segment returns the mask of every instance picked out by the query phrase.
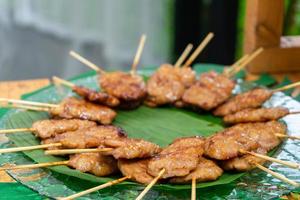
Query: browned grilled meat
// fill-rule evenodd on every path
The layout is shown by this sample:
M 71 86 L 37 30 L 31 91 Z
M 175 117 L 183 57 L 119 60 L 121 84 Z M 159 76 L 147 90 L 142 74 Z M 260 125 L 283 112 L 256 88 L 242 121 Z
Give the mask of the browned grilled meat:
M 163 64 L 165 65 L 160 66 L 158 70 L 150 77 L 147 83 L 147 88 L 148 96 L 146 101 L 145 102 L 147 105 L 153 107 L 162 105 L 167 104 L 171 104 L 179 100 L 182 96 L 184 92 L 184 86 L 181 81 L 173 66 L 168 64 Z
M 220 162 L 220 165 L 224 170 L 229 171 L 248 171 L 256 167 L 253 163 L 263 164 L 266 161 L 262 159 L 255 156 L 253 156 L 248 154 L 246 155 L 242 155 L 242 156 Z M 267 152 L 266 150 L 262 148 L 258 148 L 258 149 L 254 151 L 254 152 L 265 155 Z
M 251 138 L 248 133 L 242 129 L 240 130 L 236 130 L 232 128 L 228 128 L 221 132 L 217 133 L 214 135 L 208 138 L 205 142 L 205 148 L 204 153 L 207 157 L 218 160 L 225 160 L 230 159 L 236 157 L 240 154 L 240 149 L 247 150 L 251 150 L 255 149 L 259 146 L 258 145 L 257 141 Z
M 175 71 L 177 74 L 180 80 L 185 87 L 186 88 L 188 88 L 194 84 L 196 80 L 196 74 L 191 67 L 174 67 Z
M 146 87 L 144 81 L 142 77 L 138 75 L 132 75 L 128 73 L 127 73 L 119 71 L 115 72 L 107 73 L 101 75 L 99 78 L 100 78 L 100 87 L 107 93 L 119 99 L 121 108 L 133 108 L 139 106 L 146 96 Z
M 112 138 L 113 139 L 106 139 L 104 143 L 105 146 L 115 148 L 110 152 L 106 152 L 105 154 L 111 155 L 115 157 L 117 159 L 121 159 L 121 158 L 125 159 L 144 158 L 150 157 L 160 152 L 161 150 L 159 146 L 155 144 L 141 139 L 123 138 L 116 139 Z
M 56 116 L 63 118 L 70 119 L 75 119 L 73 118 L 80 119 L 94 121 L 98 122 L 102 124 L 111 124 L 117 114 L 115 111 L 108 107 L 99 105 L 93 104 L 84 100 L 82 100 L 70 97 L 65 99 L 60 103 L 58 107 L 52 108 L 51 107 L 50 113 L 51 115 Z
M 33 123 L 32 127 L 34 130 L 34 134 L 43 139 L 52 137 L 58 134 L 60 134 L 69 131 L 74 131 L 80 129 L 96 126 L 96 123 L 91 121 L 75 119 L 60 119 L 62 120 L 54 119 L 49 119 L 45 120 L 40 120 Z
M 224 116 L 249 108 L 257 108 L 259 107 L 267 100 L 272 96 L 272 92 L 266 89 L 258 88 L 239 94 L 231 98 L 226 102 L 222 105 L 217 108 L 214 112 L 214 115 L 219 116 Z
M 208 157 L 219 160 L 227 160 L 236 157 L 240 154 L 240 150 L 244 150 L 249 151 L 254 150 L 260 147 L 268 151 L 279 145 L 281 141 L 275 134 L 286 134 L 286 129 L 285 125 L 279 122 L 275 121 L 271 121 L 266 123 L 251 123 L 239 124 L 232 127 L 228 128 L 223 131 L 212 136 L 206 140 L 205 147 L 205 155 Z
M 90 148 L 97 147 L 103 144 L 106 139 L 113 139 L 126 138 L 126 135 L 123 130 L 117 127 L 113 126 L 107 126 L 109 125 L 103 126 L 104 125 L 100 126 L 92 127 L 75 131 L 68 132 L 55 136 L 55 138 L 51 141 L 61 143 L 64 148 L 71 148 L 69 149 L 78 148 Z
M 68 164 L 71 167 L 82 172 L 88 172 L 97 176 L 106 176 L 114 173 L 118 171 L 117 162 L 112 156 L 105 156 L 98 153 L 81 153 L 83 154 L 79 154 L 71 155 Z
M 201 157 L 195 170 L 191 171 L 188 175 L 181 177 L 175 177 L 170 179 L 170 182 L 173 183 L 183 184 L 186 183 L 191 182 L 193 178 L 196 178 L 196 181 L 199 182 L 213 181 L 215 180 L 222 175 L 223 171 L 215 162 L 202 157 Z
M 123 159 L 119 159 L 118 161 L 118 165 L 119 169 L 124 176 L 130 176 L 130 179 L 134 181 L 136 181 L 143 184 L 149 184 L 153 179 L 153 177 L 149 174 L 147 172 L 147 168 L 149 161 L 149 159 L 138 159 L 140 160 L 134 159 L 129 159 L 131 160 Z
M 180 176 L 184 176 L 188 174 L 197 167 L 198 162 L 199 158 L 203 153 L 203 149 L 204 139 L 199 137 L 190 137 L 186 138 L 182 138 L 175 140 L 172 144 L 167 147 L 159 154 L 151 159 L 148 165 L 148 173 L 156 178 L 162 169 L 165 169 L 165 173 L 162 176 L 163 179 L 173 177 Z
M 73 91 L 79 95 L 87 100 L 92 102 L 110 107 L 115 107 L 119 105 L 120 103 L 120 101 L 115 97 L 109 94 L 103 92 L 99 92 L 82 86 L 74 86 L 73 89 Z
M 195 106 L 208 111 L 218 106 L 224 102 L 230 97 L 235 86 L 235 82 L 223 75 L 212 71 L 211 72 L 205 73 L 200 76 L 199 80 L 188 89 L 184 93 L 182 98 L 185 103 Z
M 279 107 L 276 107 L 272 108 L 268 108 L 250 109 L 246 109 L 232 114 L 226 115 L 223 119 L 225 123 L 230 124 L 234 124 L 252 122 L 264 122 L 273 120 L 277 120 L 289 114 L 289 110 L 287 108 Z

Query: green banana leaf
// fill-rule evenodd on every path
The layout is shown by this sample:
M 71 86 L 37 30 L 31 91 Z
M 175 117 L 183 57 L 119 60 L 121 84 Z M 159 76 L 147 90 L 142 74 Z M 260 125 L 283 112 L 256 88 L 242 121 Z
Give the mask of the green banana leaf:
M 172 140 L 179 137 L 199 135 L 202 136 L 209 136 L 224 128 L 220 118 L 217 118 L 208 113 L 196 113 L 190 110 L 176 109 L 171 107 L 151 108 L 143 106 L 133 111 L 118 111 L 118 115 L 114 124 L 123 128 L 128 133 L 129 137 L 142 138 L 164 146 L 168 145 Z M 5 124 L 5 128 L 17 128 L 30 127 L 34 121 L 41 119 L 48 118 L 48 114 L 43 112 L 20 111 L 10 112 Z M 35 100 L 43 102 L 57 102 L 67 95 L 73 94 L 69 91 L 60 93 L 54 86 L 50 86 L 24 96 L 25 99 Z M 104 183 L 117 178 L 116 176 L 112 177 L 97 177 L 87 173 L 83 173 L 65 166 L 57 166 L 48 168 L 59 173 L 95 183 Z M 39 145 L 39 140 L 31 134 L 27 133 L 8 134 L 10 139 L 17 146 L 22 146 Z M 198 183 L 196 188 L 202 188 L 230 183 L 244 175 L 244 173 L 225 173 L 217 180 L 212 182 Z M 44 150 L 36 150 L 23 152 L 29 157 L 37 163 L 57 161 L 66 159 L 64 158 L 44 155 Z M 96 83 L 96 77 L 94 72 L 90 72 L 73 79 L 78 84 L 85 85 L 91 88 L 99 89 Z M 186 189 L 190 190 L 190 185 L 157 184 L 154 188 L 165 190 L 181 190 Z M 203 69 L 201 65 L 195 65 L 195 71 L 201 73 L 211 68 L 209 66 Z M 146 78 L 153 72 L 153 68 L 139 72 Z M 125 181 L 118 185 L 138 186 L 142 185 L 129 181 Z

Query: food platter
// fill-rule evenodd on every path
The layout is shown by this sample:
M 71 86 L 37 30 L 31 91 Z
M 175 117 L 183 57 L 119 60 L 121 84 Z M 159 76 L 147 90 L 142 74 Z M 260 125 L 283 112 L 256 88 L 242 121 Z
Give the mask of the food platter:
M 114 124 L 120 126 L 127 131 L 130 137 L 143 138 L 163 146 L 169 144 L 173 139 L 177 137 L 197 135 L 208 136 L 222 129 L 223 125 L 221 119 L 213 116 L 207 113 L 196 113 L 190 110 L 181 109 L 179 110 L 171 107 L 153 108 L 142 106 L 136 110 L 130 111 L 119 111 L 118 116 Z M 256 199 L 277 197 L 290 191 L 293 187 L 283 183 L 259 170 L 254 170 L 247 173 L 236 173 L 232 174 L 226 173 L 217 181 L 197 184 L 198 192 L 203 199 L 220 198 L 237 198 L 258 197 Z M 10 174 L 19 181 L 45 196 L 54 197 L 70 194 L 81 191 L 99 183 L 104 183 L 117 177 L 105 178 L 101 178 L 74 170 L 64 166 L 51 167 L 51 170 L 40 169 L 23 172 L 10 171 Z M 1 128 L 8 128 L 29 127 L 34 120 L 40 119 L 48 117 L 46 113 L 25 111 L 17 111 L 11 110 L 3 115 L 0 121 Z M 102 190 L 85 198 L 105 197 L 113 199 L 126 199 L 135 198 L 138 193 L 143 189 L 142 185 L 130 181 L 126 181 L 117 185 L 110 189 Z M 190 185 L 181 185 L 157 184 L 150 193 L 150 196 L 155 197 L 178 199 L 190 199 Z M 43 162 L 61 160 L 62 158 L 44 155 L 42 150 L 34 150 L 36 151 L 25 152 L 26 157 L 21 153 L 14 153 L 5 155 L 1 160 L 2 163 L 9 162 L 14 162 L 18 164 L 31 163 L 32 159 L 37 162 Z M 70 90 L 59 91 L 54 86 L 50 86 L 24 96 L 25 99 L 43 102 L 51 102 L 55 103 L 67 95 L 72 95 Z M 288 140 L 281 145 L 274 153 L 275 157 L 299 163 L 300 159 L 296 154 L 299 149 L 299 141 Z M 265 103 L 265 106 L 282 106 L 300 110 L 300 104 L 296 101 L 282 93 L 276 93 L 269 101 Z M 12 141 L 18 146 L 26 146 L 39 144 L 37 139 L 33 135 L 20 133 L 9 135 L 10 141 Z M 96 74 L 92 72 L 82 75 L 72 80 L 76 83 L 97 89 L 96 78 Z M 286 176 L 296 181 L 300 181 L 300 171 L 289 169 L 276 164 L 272 164 L 268 167 L 275 171 L 280 172 Z M 288 125 L 289 134 L 295 134 L 300 133 L 300 126 L 297 127 L 297 119 L 299 122 L 299 115 L 292 115 L 282 119 Z M 146 80 L 152 72 L 154 68 L 148 68 L 139 72 Z M 207 70 L 211 65 L 196 65 L 194 69 L 199 73 Z M 252 87 L 252 84 L 242 84 L 239 90 Z M 30 179 L 24 179 L 24 176 L 31 176 L 39 177 L 33 181 Z M 219 72 L 222 68 L 214 67 Z M 40 177 L 36 174 L 42 174 Z

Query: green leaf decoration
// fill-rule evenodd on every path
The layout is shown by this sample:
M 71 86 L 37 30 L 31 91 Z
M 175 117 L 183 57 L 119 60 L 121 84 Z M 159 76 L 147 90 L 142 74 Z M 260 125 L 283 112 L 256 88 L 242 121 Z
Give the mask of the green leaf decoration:
M 282 87 L 292 83 L 291 79 L 290 81 L 288 77 L 284 77 L 284 78 L 280 84 L 276 85 L 276 87 L 274 87 L 274 89 Z M 293 88 L 288 90 L 282 91 L 287 95 L 291 95 L 291 93 L 292 93 L 294 89 Z
M 270 86 L 276 83 L 276 80 L 270 75 L 265 73 L 261 75 L 260 75 L 259 79 L 254 81 L 253 82 L 258 85 L 262 85 L 268 87 L 266 86 Z

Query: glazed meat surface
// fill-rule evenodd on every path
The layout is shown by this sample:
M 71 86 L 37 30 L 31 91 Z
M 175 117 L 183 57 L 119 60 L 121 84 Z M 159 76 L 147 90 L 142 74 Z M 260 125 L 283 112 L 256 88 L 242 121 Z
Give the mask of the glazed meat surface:
M 196 74 L 191 67 L 174 67 L 175 71 L 177 74 L 180 80 L 186 89 L 187 88 L 188 88 L 194 84 L 196 80 Z
M 162 176 L 163 179 L 178 176 L 184 176 L 188 174 L 197 167 L 198 162 L 199 158 L 203 153 L 203 149 L 204 139 L 197 137 L 191 137 L 187 138 L 183 138 L 175 140 L 172 144 L 167 147 L 160 153 L 156 156 L 151 159 L 148 165 L 148 173 L 156 178 L 162 169 L 165 169 L 165 173 Z
M 121 103 L 132 102 L 142 102 L 146 96 L 146 86 L 144 81 L 142 77 L 138 75 L 133 75 L 123 72 L 119 71 L 117 72 L 107 73 L 100 76 L 100 86 L 104 91 L 113 96 L 119 99 Z
M 214 112 L 214 115 L 219 116 L 225 116 L 245 109 L 252 108 L 257 108 L 259 107 L 267 100 L 272 96 L 272 92 L 266 89 L 258 88 L 257 88 L 244 93 L 239 94 L 231 98 L 226 102 L 222 105 L 217 108 Z
M 122 159 L 126 159 L 145 158 L 150 157 L 160 152 L 161 150 L 159 146 L 155 144 L 141 139 L 124 138 L 120 138 L 116 139 L 112 138 L 110 139 L 106 139 L 104 143 L 105 146 L 113 148 L 113 150 L 109 152 L 106 152 L 105 154 L 114 156 L 114 158 L 119 159 L 124 158 Z
M 104 105 L 110 107 L 115 107 L 119 105 L 120 103 L 120 102 L 117 98 L 113 96 L 103 92 L 99 92 L 82 86 L 74 86 L 73 88 L 73 92 L 77 93 L 80 96 L 84 98 L 89 101 L 99 104 Z
M 113 139 L 126 138 L 126 135 L 123 130 L 117 127 L 108 125 L 104 126 L 103 125 L 101 126 L 97 126 L 70 132 L 67 132 L 56 136 L 53 141 L 61 143 L 64 148 L 68 148 L 72 149 L 79 148 L 92 148 L 97 147 L 103 144 L 106 139 Z
M 40 120 L 33 123 L 32 127 L 35 131 L 34 130 L 35 135 L 43 139 L 49 138 L 62 133 L 69 131 L 74 131 L 80 129 L 96 126 L 96 123 L 91 121 L 75 119 L 60 119 L 62 120 L 54 119 L 49 119 L 45 120 Z
M 158 70 L 150 77 L 147 83 L 147 88 L 148 96 L 146 101 L 145 102 L 147 105 L 153 107 L 166 104 L 171 104 L 180 99 L 182 96 L 184 92 L 184 86 L 181 81 L 173 66 L 168 64 L 163 64 L 165 65 L 160 66 Z
M 207 111 L 212 109 L 218 106 L 224 102 L 230 97 L 235 86 L 235 83 L 222 74 L 218 74 L 215 72 L 209 72 L 201 75 L 198 81 L 189 88 L 185 92 L 182 98 L 185 103 L 195 106 Z
M 50 112 L 51 115 L 63 118 L 70 119 L 77 119 L 88 120 L 98 122 L 102 124 L 111 124 L 117 114 L 115 111 L 108 107 L 99 105 L 93 104 L 84 100 L 82 100 L 70 97 L 63 100 L 59 105 L 59 106 L 51 109 Z
M 83 154 L 79 154 L 71 155 L 68 164 L 71 167 L 82 172 L 88 172 L 97 176 L 106 176 L 114 173 L 118 171 L 117 162 L 113 157 L 109 156 L 105 156 L 98 153 L 81 153 Z
M 226 171 L 240 171 L 238 172 L 248 171 L 256 167 L 253 163 L 263 164 L 266 161 L 262 159 L 248 154 L 249 155 L 242 155 L 242 156 L 220 162 L 220 166 Z M 267 152 L 266 150 L 262 148 L 258 148 L 258 149 L 254 151 L 254 152 L 265 155 L 267 154 Z
M 289 110 L 287 108 L 279 107 L 276 107 L 272 108 L 268 108 L 250 109 L 246 109 L 232 114 L 226 115 L 223 119 L 225 123 L 230 124 L 234 124 L 252 122 L 264 122 L 273 120 L 277 120 L 289 114 Z
M 175 177 L 170 179 L 171 184 L 172 183 L 181 184 L 188 183 L 192 181 L 193 177 L 195 177 L 197 182 L 215 181 L 213 180 L 215 180 L 222 175 L 223 171 L 215 162 L 202 157 L 201 157 L 195 170 L 191 171 L 188 175 L 181 177 Z
M 124 176 L 130 176 L 131 178 L 131 180 L 136 181 L 143 184 L 149 184 L 153 179 L 153 177 L 149 174 L 147 172 L 147 168 L 149 161 L 149 159 L 138 159 L 140 160 L 132 159 L 129 160 L 125 159 L 119 159 L 118 161 L 118 165 L 119 169 Z
M 228 128 L 221 132 L 217 133 L 206 140 L 205 143 L 204 153 L 207 157 L 218 160 L 225 160 L 230 159 L 236 157 L 240 154 L 240 149 L 247 150 L 252 150 L 257 148 L 258 144 L 256 140 L 252 139 L 246 131 L 242 129 L 240 130 L 236 130 L 232 128 Z

